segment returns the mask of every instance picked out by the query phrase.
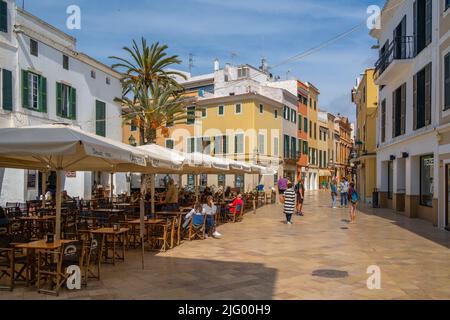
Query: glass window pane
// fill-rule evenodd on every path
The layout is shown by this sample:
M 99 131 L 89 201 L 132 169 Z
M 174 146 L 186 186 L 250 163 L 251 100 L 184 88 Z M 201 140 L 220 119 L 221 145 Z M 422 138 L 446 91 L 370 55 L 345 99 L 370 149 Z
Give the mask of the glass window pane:
M 433 206 L 434 184 L 434 158 L 435 157 L 432 155 L 421 157 L 421 175 L 420 179 L 421 179 L 420 183 L 421 191 L 421 205 L 431 207 Z

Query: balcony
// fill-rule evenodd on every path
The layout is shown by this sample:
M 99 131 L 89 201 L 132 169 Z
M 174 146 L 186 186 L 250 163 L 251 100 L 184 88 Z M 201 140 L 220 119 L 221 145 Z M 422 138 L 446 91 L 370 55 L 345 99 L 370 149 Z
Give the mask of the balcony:
M 389 45 L 385 52 L 380 57 L 375 66 L 374 80 L 376 85 L 386 85 L 394 79 L 392 77 L 401 76 L 404 71 L 407 71 L 412 64 L 412 59 L 415 59 L 414 40 L 413 36 L 396 37 Z

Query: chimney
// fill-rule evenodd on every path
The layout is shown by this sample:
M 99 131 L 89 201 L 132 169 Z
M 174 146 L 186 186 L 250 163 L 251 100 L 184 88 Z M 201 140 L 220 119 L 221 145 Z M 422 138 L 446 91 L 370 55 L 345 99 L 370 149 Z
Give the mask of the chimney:
M 215 72 L 220 70 L 220 63 L 218 59 L 216 58 L 214 61 L 214 70 Z

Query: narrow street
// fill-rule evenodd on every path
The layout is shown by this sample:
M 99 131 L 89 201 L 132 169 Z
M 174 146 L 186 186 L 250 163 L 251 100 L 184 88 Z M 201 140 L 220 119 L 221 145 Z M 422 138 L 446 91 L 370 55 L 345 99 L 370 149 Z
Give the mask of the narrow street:
M 146 271 L 141 270 L 139 250 L 128 250 L 125 263 L 102 267 L 102 281 L 90 281 L 88 288 L 77 292 L 62 291 L 59 299 L 279 299 L 450 299 L 450 293 L 450 233 L 438 230 L 425 221 L 408 219 L 385 210 L 366 210 L 358 213 L 357 223 L 351 226 L 347 224 L 348 209 L 329 209 L 329 193 L 316 192 L 307 194 L 305 210 L 306 216 L 302 218 L 295 218 L 293 226 L 284 225 L 280 206 L 268 206 L 258 210 L 257 215 L 248 214 L 242 223 L 222 225 L 219 229 L 224 239 L 187 242 L 166 253 L 146 253 Z M 0 292 L 0 299 L 55 299 L 44 295 L 37 294 L 35 289 L 18 287 L 12 292 Z M 367 267 L 375 265 L 381 269 L 381 290 L 368 290 L 366 283 L 368 278 Z

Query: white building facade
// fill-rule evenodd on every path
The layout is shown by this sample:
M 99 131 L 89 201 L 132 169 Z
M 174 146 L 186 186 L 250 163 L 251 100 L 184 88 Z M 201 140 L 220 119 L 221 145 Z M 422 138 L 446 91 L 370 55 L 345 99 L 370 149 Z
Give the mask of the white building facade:
M 409 217 L 423 219 L 442 227 L 438 217 L 439 151 L 436 129 L 439 125 L 438 76 L 440 70 L 438 21 L 442 13 L 440 3 L 445 1 L 418 0 L 414 1 L 388 0 L 381 16 L 381 30 L 372 30 L 371 35 L 378 39 L 380 47 L 380 58 L 376 65 L 375 82 L 379 87 L 377 162 L 377 186 L 380 192 L 380 205 L 394 210 Z
M 32 15 L 16 7 L 14 0 L 0 0 L 0 7 L 0 65 L 1 81 L 0 108 L 0 127 L 17 127 L 55 123 L 67 123 L 79 126 L 86 131 L 95 133 L 122 142 L 121 117 L 121 107 L 113 100 L 121 95 L 120 75 L 105 65 L 82 53 L 76 51 L 76 40 L 70 36 Z M 15 170 L 1 168 L 0 173 L 0 206 L 6 202 L 21 202 L 37 199 L 42 192 L 40 180 L 41 176 L 38 172 L 26 170 Z M 106 185 L 110 184 L 109 175 L 89 172 L 77 172 L 66 175 L 64 187 L 69 195 L 89 199 L 94 181 L 98 184 Z M 128 191 L 125 174 L 116 174 L 114 184 L 116 194 Z M 50 189 L 53 175 L 49 176 Z

